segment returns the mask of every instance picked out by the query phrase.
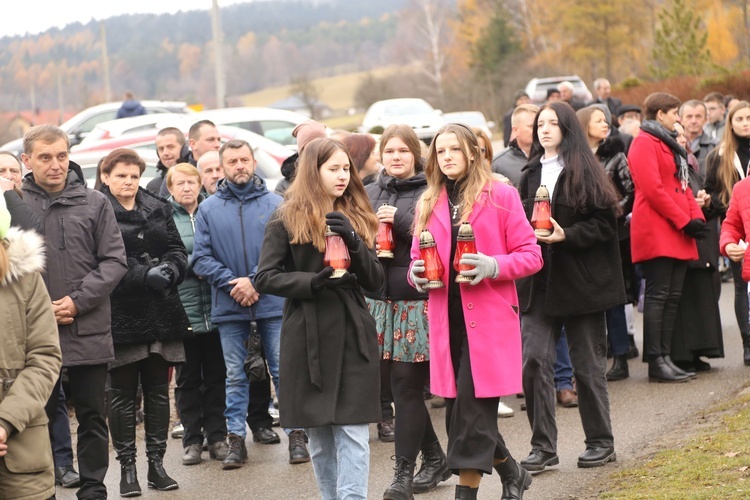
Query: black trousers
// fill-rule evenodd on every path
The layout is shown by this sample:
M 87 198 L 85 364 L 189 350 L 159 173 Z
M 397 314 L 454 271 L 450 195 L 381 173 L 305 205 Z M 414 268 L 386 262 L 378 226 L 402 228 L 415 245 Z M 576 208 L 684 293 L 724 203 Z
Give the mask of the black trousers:
M 532 430 L 531 447 L 535 449 L 553 453 L 557 453 L 557 429 L 555 415 L 555 387 L 553 379 L 553 367 L 556 356 L 555 346 L 563 328 L 565 328 L 579 402 L 579 412 L 587 446 L 612 447 L 614 442 L 611 425 L 609 401 L 606 378 L 606 356 L 607 342 L 604 311 L 595 313 L 564 317 L 553 317 L 545 314 L 543 300 L 533 300 L 529 310 L 521 315 L 523 351 L 523 386 L 527 408 L 527 415 Z
M 224 415 L 225 405 L 225 389 L 226 369 L 219 332 L 215 331 L 186 338 L 184 343 L 186 362 L 176 368 L 175 402 L 184 428 L 183 448 L 193 444 L 202 444 L 205 430 L 209 444 L 222 441 L 228 432 Z
M 428 381 L 429 375 L 429 362 L 412 363 L 381 360 L 381 368 L 384 362 L 389 365 L 390 383 L 397 413 L 399 415 L 398 424 L 395 428 L 395 453 L 397 457 L 405 457 L 415 461 L 420 450 L 438 441 L 424 399 L 424 388 Z
M 380 359 L 380 366 L 381 388 L 380 392 L 381 416 L 382 421 L 393 420 L 394 418 L 394 410 L 392 404 L 394 401 L 394 396 L 392 389 L 391 360 Z
M 273 420 L 268 411 L 272 400 L 271 387 L 271 376 L 266 365 L 267 376 L 265 380 L 255 381 L 251 381 L 249 385 L 249 397 L 247 418 L 246 421 L 252 432 L 256 432 L 263 428 L 271 429 L 273 424 Z
M 61 384 L 60 386 L 59 397 L 56 415 L 54 420 L 49 420 L 53 430 L 50 436 L 53 452 L 55 467 L 68 466 L 73 466 L 73 455 L 69 420 L 65 394 Z
M 750 326 L 749 321 L 750 309 L 749 305 L 747 284 L 742 277 L 742 261 L 736 262 L 730 260 L 730 265 L 733 277 L 734 292 L 734 305 L 735 313 L 741 336 L 743 342 L 743 346 L 750 346 Z
M 96 495 L 107 495 L 104 480 L 109 465 L 108 430 L 106 417 L 105 388 L 107 377 L 107 364 L 76 366 L 67 367 L 70 391 L 78 423 L 77 436 L 77 453 L 81 486 L 77 494 L 80 499 L 90 498 Z M 48 401 L 45 409 L 50 422 L 50 433 L 54 432 L 54 418 L 59 404 L 60 378 L 57 383 Z
M 687 266 L 687 261 L 664 257 L 661 257 L 641 262 L 643 275 L 646 281 L 644 304 L 644 348 L 646 359 L 670 354 L 672 338 L 679 304 L 682 293 Z

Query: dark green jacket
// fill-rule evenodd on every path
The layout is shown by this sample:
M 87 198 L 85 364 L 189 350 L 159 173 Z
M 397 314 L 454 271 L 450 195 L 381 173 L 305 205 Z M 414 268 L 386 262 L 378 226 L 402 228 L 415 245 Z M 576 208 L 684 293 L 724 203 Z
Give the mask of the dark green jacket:
M 211 321 L 211 286 L 203 280 L 198 279 L 192 271 L 193 244 L 195 229 L 195 214 L 188 214 L 186 210 L 171 197 L 169 199 L 173 208 L 173 218 L 188 254 L 188 275 L 178 287 L 181 300 L 193 329 L 193 333 L 197 334 L 208 333 L 215 329 Z M 203 195 L 199 195 L 199 204 L 205 199 Z

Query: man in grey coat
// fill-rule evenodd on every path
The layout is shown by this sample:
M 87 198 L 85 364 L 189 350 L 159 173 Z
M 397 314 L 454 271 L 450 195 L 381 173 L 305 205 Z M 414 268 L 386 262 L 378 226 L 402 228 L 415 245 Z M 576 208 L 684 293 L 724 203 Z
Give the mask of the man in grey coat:
M 522 104 L 515 109 L 511 117 L 512 134 L 508 147 L 499 153 L 492 161 L 492 170 L 507 177 L 516 188 L 520 185 L 521 171 L 528 161 L 528 157 L 533 141 L 533 131 L 534 119 L 540 107 L 532 104 Z
M 63 367 L 67 368 L 71 392 L 79 424 L 77 448 L 81 486 L 77 494 L 80 499 L 106 499 L 107 492 L 103 481 L 108 468 L 109 456 L 105 401 L 105 387 L 108 363 L 114 360 L 109 295 L 128 270 L 124 245 L 112 206 L 103 194 L 88 188 L 79 166 L 69 161 L 69 140 L 66 133 L 54 125 L 40 125 L 29 130 L 24 137 L 23 163 L 31 171 L 23 180 L 24 199 L 41 220 L 46 249 L 47 267 L 43 275 L 52 303 L 57 323 L 63 357 Z M 45 409 L 52 422 L 57 407 L 60 380 Z

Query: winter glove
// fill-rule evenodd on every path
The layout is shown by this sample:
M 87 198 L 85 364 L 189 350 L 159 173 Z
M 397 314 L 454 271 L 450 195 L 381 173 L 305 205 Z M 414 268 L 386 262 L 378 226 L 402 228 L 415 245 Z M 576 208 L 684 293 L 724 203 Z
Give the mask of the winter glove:
M 164 290 L 173 286 L 176 281 L 177 277 L 172 265 L 166 262 L 150 269 L 147 273 L 145 279 L 145 284 L 149 287 L 155 290 Z
M 425 271 L 425 264 L 424 260 L 415 260 L 412 265 L 410 269 L 410 277 L 413 283 L 416 290 L 421 293 L 427 293 L 427 291 L 421 287 L 429 282 L 427 278 L 422 276 Z
M 326 215 L 326 223 L 332 231 L 340 235 L 349 249 L 352 250 L 356 250 L 359 246 L 360 239 L 350 222 L 345 215 L 339 212 L 332 212 L 327 214 Z
M 473 277 L 473 280 L 468 284 L 476 285 L 484 279 L 488 278 L 493 279 L 497 277 L 499 273 L 498 264 L 495 258 L 479 253 L 477 254 L 465 253 L 460 260 L 460 264 L 474 266 L 474 269 L 459 272 L 462 276 Z
M 692 219 L 682 229 L 686 235 L 692 238 L 701 240 L 705 238 L 708 233 L 708 229 L 703 220 L 699 219 Z
M 347 285 L 353 282 L 356 283 L 356 276 L 350 272 L 339 278 L 330 278 L 334 271 L 334 267 L 328 266 L 314 276 L 311 281 L 311 289 L 316 293 L 325 288 L 332 289 Z

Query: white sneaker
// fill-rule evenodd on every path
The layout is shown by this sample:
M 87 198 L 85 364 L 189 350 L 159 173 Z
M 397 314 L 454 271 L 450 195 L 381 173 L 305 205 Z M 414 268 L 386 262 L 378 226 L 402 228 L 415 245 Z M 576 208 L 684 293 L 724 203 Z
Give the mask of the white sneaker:
M 181 422 L 178 422 L 177 424 L 172 427 L 171 436 L 172 438 L 176 439 L 180 439 L 183 437 L 184 433 L 184 428 Z
M 501 401 L 499 402 L 498 411 L 498 417 L 505 418 L 511 417 L 515 414 L 513 409 L 509 407 Z
M 272 425 L 273 427 L 277 427 L 280 425 L 280 421 L 279 410 L 273 407 L 270 407 L 268 411 L 269 415 L 271 416 L 273 420 Z

